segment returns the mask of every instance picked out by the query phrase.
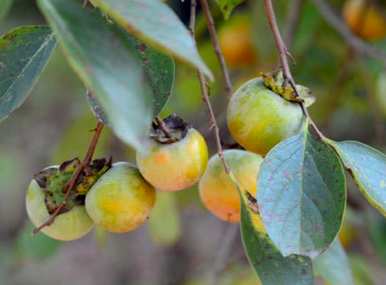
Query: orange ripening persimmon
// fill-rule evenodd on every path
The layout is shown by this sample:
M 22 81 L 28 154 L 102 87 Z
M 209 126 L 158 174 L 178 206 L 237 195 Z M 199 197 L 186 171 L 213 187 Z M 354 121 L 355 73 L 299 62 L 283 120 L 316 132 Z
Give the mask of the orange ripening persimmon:
M 220 157 L 216 154 L 209 161 L 208 166 L 204 174 L 199 183 L 199 192 L 201 200 L 207 209 L 216 216 L 222 220 L 233 223 L 240 222 L 240 198 L 238 190 L 234 183 L 225 171 Z M 243 190 L 248 191 L 254 198 L 256 193 L 257 175 L 263 158 L 259 155 L 248 151 L 234 149 L 224 151 L 224 158 L 236 179 Z
M 364 39 L 369 40 L 378 40 L 384 38 L 386 35 L 386 19 L 384 15 L 375 6 L 370 3 L 366 3 L 366 0 L 349 0 L 344 4 L 343 11 L 343 16 L 346 22 L 353 32 Z
M 168 141 L 170 139 L 163 137 L 162 132 L 158 129 L 154 130 L 155 133 L 159 132 L 160 137 L 155 140 L 156 135 L 149 139 L 145 142 L 147 151 L 141 152 L 137 152 L 136 157 L 137 164 L 140 171 L 144 178 L 158 190 L 170 192 L 179 191 L 190 187 L 198 181 L 204 172 L 208 161 L 208 153 L 206 141 L 200 133 L 195 129 L 190 127 L 176 116 L 172 115 L 165 119 L 164 122 L 174 140 Z
M 237 68 L 242 67 L 256 63 L 256 52 L 253 43 L 252 38 L 251 25 L 248 19 L 244 18 L 240 18 L 240 19 L 236 17 L 235 21 L 231 23 L 225 25 L 219 32 L 219 43 L 225 59 L 230 68 Z

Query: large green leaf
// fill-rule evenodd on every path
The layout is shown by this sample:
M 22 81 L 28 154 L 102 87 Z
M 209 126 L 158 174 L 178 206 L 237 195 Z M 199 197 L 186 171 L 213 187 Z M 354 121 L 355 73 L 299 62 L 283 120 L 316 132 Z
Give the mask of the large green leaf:
M 331 145 L 336 149 L 346 168 L 348 168 L 350 172 L 353 176 L 360 190 L 372 206 L 379 210 L 386 217 L 386 156 L 379 151 L 367 145 L 358 142 L 352 141 L 334 142 L 330 141 Z
M 263 285 L 285 285 L 289 284 L 304 285 L 309 285 L 313 284 L 313 276 L 311 260 L 307 257 L 292 255 L 284 258 L 273 244 L 266 233 L 262 224 L 258 216 L 247 209 L 244 199 L 241 199 L 241 230 L 243 245 L 248 258 L 251 265 L 256 272 Z
M 192 65 L 200 70 L 210 78 L 213 77 L 210 71 L 201 58 L 199 54 L 194 40 L 187 29 L 171 9 L 164 2 L 157 0 L 132 0 L 128 1 L 114 0 L 92 0 L 90 1 L 113 19 L 120 25 L 146 43 L 150 44 L 167 52 Z
M 37 0 L 38 4 L 60 41 L 71 65 L 95 96 L 107 114 L 109 123 L 114 131 L 122 140 L 138 149 L 142 147 L 142 139 L 148 135 L 153 112 L 151 90 L 147 80 L 142 63 L 132 52 L 132 42 L 126 32 L 106 20 L 98 11 L 82 7 L 81 1 L 73 0 Z
M 316 258 L 314 262 L 314 268 L 315 274 L 322 277 L 331 284 L 348 285 L 353 285 L 354 283 L 349 260 L 345 252 L 338 239 L 336 239 L 332 244 L 329 249 Z
M 8 13 L 12 5 L 13 1 L 14 0 L 0 0 L 0 20 L 4 18 Z
M 225 18 L 226 19 L 228 19 L 234 8 L 241 4 L 245 0 L 216 0 L 217 3 Z
M 55 39 L 53 34 L 49 28 L 45 26 L 23 26 L 15 29 L 0 37 L 0 121 L 6 117 L 24 102 L 33 86 L 36 82 L 41 72 L 47 63 L 52 51 L 55 46 Z
M 344 171 L 339 159 L 334 149 L 315 136 L 306 128 L 301 133 L 282 142 L 273 148 L 268 154 L 262 164 L 258 180 L 258 190 L 257 199 L 264 224 L 271 239 L 285 257 L 291 254 L 297 254 L 315 257 L 325 250 L 335 238 L 340 228 L 345 207 L 346 195 L 346 187 Z
M 174 60 L 170 57 L 144 44 L 132 36 L 128 34 L 128 46 L 130 47 L 133 56 L 137 57 L 142 64 L 146 77 L 147 83 L 151 88 L 153 95 L 152 99 L 153 105 L 153 115 L 157 116 L 166 104 L 171 95 L 175 76 L 175 67 Z M 86 94 L 88 101 L 96 117 L 105 124 L 108 124 L 108 120 L 106 115 L 97 98 L 90 92 Z

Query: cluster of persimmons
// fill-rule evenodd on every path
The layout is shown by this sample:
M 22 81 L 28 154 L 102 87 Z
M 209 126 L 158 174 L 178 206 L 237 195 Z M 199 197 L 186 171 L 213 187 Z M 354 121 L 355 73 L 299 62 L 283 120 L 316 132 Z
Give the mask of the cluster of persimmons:
M 144 149 L 136 154 L 136 166 L 125 162 L 112 163 L 104 159 L 95 160 L 85 167 L 70 193 L 65 193 L 63 189 L 79 166 L 80 161 L 76 159 L 44 169 L 36 175 L 30 184 L 26 197 L 27 214 L 36 227 L 45 223 L 55 212 L 56 218 L 40 230 L 50 237 L 61 240 L 75 240 L 87 234 L 95 224 L 108 231 L 121 233 L 133 230 L 145 223 L 156 200 L 156 190 L 172 192 L 189 188 L 197 183 L 201 200 L 204 206 L 219 219 L 233 223 L 240 222 L 240 199 L 247 191 L 253 198 L 258 190 L 256 184 L 259 169 L 265 155 L 279 142 L 295 134 L 303 127 L 305 122 L 301 106 L 282 97 L 260 76 L 246 82 L 232 95 L 227 108 L 227 123 L 231 136 L 242 147 L 237 149 L 226 149 L 223 153 L 224 161 L 215 153 L 208 161 L 208 149 L 204 137 L 196 130 L 174 115 L 153 123 L 151 135 L 143 143 Z M 226 60 L 230 68 L 244 66 L 256 61 L 256 55 L 251 38 L 251 28 L 248 22 L 243 20 L 220 30 L 220 44 Z M 366 6 L 365 0 L 349 0 L 344 6 L 343 15 L 346 22 L 353 32 L 367 40 L 376 40 L 386 36 L 386 20 L 374 6 Z M 258 215 L 253 215 L 253 222 L 258 230 L 264 230 Z M 235 179 L 230 178 L 224 167 L 225 161 Z M 58 212 L 59 205 L 64 205 Z

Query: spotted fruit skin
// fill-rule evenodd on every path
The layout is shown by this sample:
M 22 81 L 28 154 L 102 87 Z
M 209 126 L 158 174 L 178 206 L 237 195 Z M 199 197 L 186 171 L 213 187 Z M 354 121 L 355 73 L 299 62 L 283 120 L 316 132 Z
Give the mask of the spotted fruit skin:
M 207 209 L 216 216 L 222 220 L 232 223 L 236 223 L 240 221 L 240 198 L 238 190 L 228 175 L 225 171 L 220 157 L 216 154 L 209 161 L 208 166 L 204 174 L 199 183 L 199 192 L 201 200 Z M 260 155 L 251 152 L 240 150 L 225 150 L 224 157 L 235 178 L 240 184 L 242 189 L 249 192 L 254 198 L 256 194 L 256 180 L 260 165 L 263 159 Z M 258 220 L 253 222 L 260 228 Z
M 343 9 L 343 16 L 346 22 L 353 32 L 364 39 L 369 40 L 379 40 L 386 37 L 386 19 L 376 7 L 372 5 L 367 4 L 365 0 L 349 0 L 344 3 Z
M 227 122 L 229 130 L 233 138 L 242 146 L 246 149 L 264 156 L 271 148 L 281 141 L 296 134 L 301 128 L 304 122 L 303 115 L 301 108 L 298 104 L 290 102 L 284 99 L 264 86 L 261 78 L 255 78 L 242 85 L 235 93 L 230 100 L 227 111 Z
M 86 235 L 92 228 L 94 224 L 90 217 L 88 215 L 84 206 L 74 206 L 71 210 L 57 216 L 52 224 L 43 228 L 41 232 L 54 239 L 64 241 L 69 241 L 78 239 Z M 27 213 L 32 223 L 37 227 L 46 222 L 50 215 L 45 204 L 45 197 L 42 190 L 35 180 L 32 180 L 27 191 L 26 198 L 26 205 Z
M 114 164 L 106 173 L 102 175 L 92 187 L 87 194 L 85 203 L 88 214 L 95 223 L 102 228 L 111 232 L 118 233 L 122 233 L 134 230 L 145 223 L 155 202 L 155 189 L 143 179 L 138 169 L 125 162 L 119 162 Z
M 177 142 L 170 144 L 162 144 L 158 143 L 153 140 L 149 140 L 148 145 L 149 145 L 147 153 L 137 153 L 136 160 L 140 171 L 147 181 L 154 186 L 157 190 L 166 191 L 177 191 L 185 189 L 195 184 L 200 178 L 204 172 L 208 161 L 208 150 L 205 140 L 197 130 L 190 128 L 184 138 Z

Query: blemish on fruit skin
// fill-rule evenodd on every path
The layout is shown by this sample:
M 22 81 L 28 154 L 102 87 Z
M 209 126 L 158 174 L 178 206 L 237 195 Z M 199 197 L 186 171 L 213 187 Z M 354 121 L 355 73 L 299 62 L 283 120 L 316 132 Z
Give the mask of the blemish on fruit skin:
M 153 185 L 159 190 L 164 191 L 178 191 L 189 187 L 196 183 L 205 170 L 208 158 L 208 152 L 205 140 L 197 130 L 190 129 L 185 138 L 176 143 L 162 145 L 153 141 L 149 142 L 150 148 L 149 152 L 145 154 L 137 153 L 137 164 L 143 176 Z
M 163 152 L 158 152 L 154 157 L 156 163 L 159 164 L 166 164 L 170 159 L 169 160 L 169 155 L 167 153 Z

